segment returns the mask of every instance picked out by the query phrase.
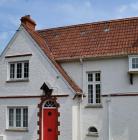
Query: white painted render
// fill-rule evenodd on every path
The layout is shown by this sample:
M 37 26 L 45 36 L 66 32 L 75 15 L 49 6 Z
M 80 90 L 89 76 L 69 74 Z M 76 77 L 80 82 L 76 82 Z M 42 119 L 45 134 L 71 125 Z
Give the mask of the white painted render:
M 6 136 L 6 140 L 33 140 L 37 138 L 38 137 L 37 134 L 37 123 L 38 119 L 37 114 L 38 110 L 37 105 L 39 101 L 40 103 L 40 100 L 38 99 L 0 99 L 0 135 L 4 135 Z M 29 111 L 28 116 L 29 114 L 28 119 L 28 132 L 17 132 L 5 130 L 8 129 L 8 126 L 6 126 L 8 121 L 7 110 L 8 107 L 12 107 L 13 106 L 19 106 L 23 107 L 24 106 L 28 106 L 28 113 Z
M 61 125 L 62 126 L 59 126 L 60 135 L 59 136 L 59 140 L 64 140 L 68 138 L 68 140 L 72 140 L 72 106 L 77 105 L 77 103 L 73 98 L 75 94 L 71 88 L 61 75 L 55 68 L 48 58 L 47 58 L 45 54 L 43 54 L 37 45 L 27 33 L 24 29 L 20 28 L 20 30 L 15 36 L 14 40 L 11 41 L 3 53 L 0 60 L 0 96 L 34 96 L 41 95 L 43 94 L 40 88 L 45 81 L 50 87 L 54 89 L 53 95 L 70 95 L 67 97 L 60 97 L 56 100 L 60 105 L 59 109 L 58 109 L 60 113 L 59 121 Z M 38 126 L 37 127 L 38 116 L 37 118 L 38 109 L 37 107 L 40 102 L 40 98 L 36 99 L 32 98 L 33 99 L 28 99 L 24 98 L 26 99 L 0 99 L 0 135 L 4 135 L 6 136 L 6 140 L 37 140 L 38 136 L 37 134 Z M 8 120 L 7 118 L 6 120 L 6 111 L 8 106 L 24 106 L 24 105 L 29 107 L 29 131 L 27 132 L 12 132 L 6 131 L 6 124 Z M 8 63 L 12 61 L 22 61 L 24 60 L 29 60 L 29 82 L 14 82 L 8 83 L 8 70 L 7 72 Z M 5 58 L 5 56 L 8 56 L 24 54 L 30 54 L 31 52 L 32 56 L 23 57 L 9 58 Z
M 88 72 L 99 71 L 101 72 L 102 90 L 102 95 L 106 94 L 119 93 L 131 93 L 138 92 L 138 85 L 137 87 L 138 79 L 138 75 L 135 75 L 134 77 L 134 81 L 133 85 L 130 84 L 128 70 L 129 72 L 129 64 L 128 57 L 123 57 L 121 58 L 112 58 L 87 61 L 83 61 L 83 75 L 82 72 L 82 64 L 79 62 L 74 62 L 62 63 L 63 68 L 64 68 L 73 80 L 75 80 L 78 85 L 82 88 L 83 88 L 84 92 L 87 93 L 87 79 L 86 73 Z M 82 83 L 82 78 L 83 80 L 83 86 Z
M 138 136 L 138 125 L 137 121 L 138 115 L 138 102 L 137 104 L 138 96 L 129 97 L 131 96 L 123 97 L 102 97 L 102 107 L 96 108 L 86 108 L 87 104 L 87 84 L 86 73 L 92 71 L 100 71 L 101 75 L 102 91 L 101 90 L 102 95 L 115 93 L 120 94 L 130 94 L 138 92 L 138 76 L 134 74 L 134 84 L 132 85 L 130 84 L 128 71 L 129 70 L 128 57 L 93 60 L 78 62 L 70 62 L 62 63 L 63 67 L 74 81 L 81 87 L 86 95 L 82 100 L 73 100 L 74 92 L 61 75 L 55 68 L 50 61 L 40 49 L 36 43 L 28 34 L 24 29 L 20 28 L 19 30 L 2 55 L 0 59 L 0 96 L 25 96 L 42 95 L 40 88 L 44 81 L 55 90 L 53 94 L 58 95 L 64 95 L 68 94 L 68 97 L 60 97 L 56 100 L 60 105 L 59 111 L 60 115 L 59 119 L 60 123 L 59 129 L 60 133 L 58 140 L 137 140 Z M 0 135 L 6 135 L 6 140 L 34 140 L 38 138 L 37 132 L 38 128 L 37 123 L 38 119 L 37 114 L 38 110 L 37 106 L 40 102 L 39 98 L 35 99 L 0 99 Z M 7 106 L 23 106 L 28 106 L 29 110 L 29 132 L 12 132 L 6 131 L 7 116 Z M 12 61 L 22 61 L 25 60 L 29 60 L 30 69 L 29 74 L 29 82 L 21 82 L 7 83 L 8 79 L 8 70 L 7 72 L 8 63 Z M 98 130 L 98 137 L 91 136 L 87 136 L 88 132 L 88 128 L 91 126 L 95 126 Z M 5 58 L 5 56 L 13 55 L 26 54 L 30 53 L 33 55 L 31 56 L 16 58 Z
M 70 88 L 64 81 L 65 81 L 61 75 L 55 70 L 53 65 L 49 62 L 48 58 L 39 51 L 39 47 L 37 45 L 29 36 L 22 28 L 20 32 L 16 38 L 9 46 L 6 53 L 5 52 L 5 56 L 9 56 L 23 54 L 32 54 L 32 56 L 23 57 L 17 58 L 6 58 L 2 56 L 2 59 L 0 63 L 1 67 L 0 68 L 0 86 L 1 84 L 0 91 L 0 96 L 4 96 L 6 92 L 7 97 L 9 95 L 15 96 L 14 95 L 40 95 L 42 94 L 42 90 L 41 92 L 40 88 L 44 82 L 45 82 L 53 88 L 55 94 L 68 94 L 68 92 Z M 29 60 L 29 69 L 30 67 L 29 74 L 29 82 L 24 82 L 6 83 L 6 82 L 8 79 L 8 69 L 7 71 L 8 63 L 11 62 L 18 61 L 22 61 L 24 60 Z M 75 93 L 72 93 L 72 97 L 74 94 Z
M 87 104 L 87 72 L 98 71 L 102 72 L 101 73 L 101 87 L 102 85 L 101 94 L 103 95 L 108 94 L 106 95 L 115 94 L 130 94 L 137 93 L 138 91 L 138 85 L 137 87 L 138 79 L 138 75 L 134 75 L 134 81 L 133 85 L 130 84 L 128 71 L 129 69 L 128 57 L 123 57 L 121 58 L 117 58 L 103 59 L 87 61 L 83 61 L 83 64 L 79 62 L 73 62 L 61 63 L 64 68 L 74 81 L 76 81 L 79 86 L 83 89 L 86 96 L 83 100 L 81 110 L 82 119 L 81 120 L 82 136 L 82 140 L 134 140 L 138 138 L 137 129 L 138 123 L 137 125 L 138 109 L 138 104 L 137 102 L 138 98 L 137 96 L 130 97 L 132 96 L 124 97 L 113 97 L 112 96 L 111 101 L 109 97 L 103 97 L 102 100 L 102 107 L 96 108 L 92 107 L 90 108 L 86 108 Z M 98 137 L 92 136 L 87 136 L 88 132 L 88 128 L 91 126 L 95 126 L 98 129 L 99 133 Z

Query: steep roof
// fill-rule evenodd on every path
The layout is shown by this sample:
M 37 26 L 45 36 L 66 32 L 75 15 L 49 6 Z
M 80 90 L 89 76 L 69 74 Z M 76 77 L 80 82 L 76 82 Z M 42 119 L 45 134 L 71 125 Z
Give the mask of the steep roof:
M 64 78 L 76 93 L 80 94 L 82 91 L 78 85 L 73 81 L 58 62 L 59 61 L 70 60 L 82 58 L 108 57 L 121 56 L 126 56 L 132 54 L 138 54 L 138 17 L 128 18 L 124 19 L 114 20 L 98 22 L 70 26 L 54 28 L 50 29 L 45 29 L 36 31 L 35 28 L 35 24 L 32 24 L 32 22 L 33 21 L 29 22 L 30 16 L 29 15 L 21 18 L 24 18 L 23 22 L 27 25 L 22 24 L 26 30 L 38 44 L 40 47 L 51 61 L 59 72 L 61 73 Z
M 76 94 L 80 95 L 82 92 L 82 91 L 78 85 L 72 80 L 64 70 L 60 64 L 55 61 L 53 56 L 50 50 L 49 49 L 48 45 L 47 45 L 45 40 L 34 30 L 31 30 L 33 29 L 27 27 L 27 26 L 22 23 L 22 25 L 31 36 L 36 42 L 46 55 L 51 61 L 54 65 L 56 68 L 61 74 L 71 87 L 76 93 Z
M 62 27 L 49 29 L 38 30 L 37 32 L 46 40 L 55 60 L 70 60 L 78 58 L 101 57 L 125 56 L 126 56 L 130 54 L 138 54 L 138 17 L 132 17 L 134 18 L 130 18 L 115 20 L 105 21 L 78 25 Z

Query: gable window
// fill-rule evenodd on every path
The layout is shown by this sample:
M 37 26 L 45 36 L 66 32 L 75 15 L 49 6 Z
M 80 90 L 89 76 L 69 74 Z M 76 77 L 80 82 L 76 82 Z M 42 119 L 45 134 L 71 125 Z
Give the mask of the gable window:
M 28 79 L 29 77 L 29 61 L 26 61 L 22 62 L 13 62 L 9 63 L 9 70 L 10 68 L 9 72 L 9 76 L 10 80 L 19 79 Z
M 8 127 L 11 128 L 27 128 L 28 126 L 28 108 L 26 107 L 11 107 L 9 108 L 8 109 L 8 119 L 9 117 L 8 123 Z
M 87 75 L 87 83 L 88 97 L 88 103 L 91 104 L 97 104 L 101 103 L 101 73 L 99 72 L 88 72 Z

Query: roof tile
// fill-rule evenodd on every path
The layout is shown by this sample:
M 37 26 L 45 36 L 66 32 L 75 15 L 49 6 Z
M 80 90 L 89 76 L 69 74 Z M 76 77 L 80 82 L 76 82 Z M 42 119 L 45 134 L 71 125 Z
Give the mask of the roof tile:
M 138 17 L 133 17 L 135 18 L 129 18 L 117 20 L 106 21 L 93 23 L 77 25 L 64 27 L 55 28 L 51 29 L 39 30 L 38 33 L 46 40 L 55 59 L 56 60 L 62 60 L 78 58 L 84 57 L 88 58 L 89 57 L 95 57 L 118 56 L 131 54 L 135 53 L 136 55 L 138 52 L 138 48 L 137 50 L 138 44 Z

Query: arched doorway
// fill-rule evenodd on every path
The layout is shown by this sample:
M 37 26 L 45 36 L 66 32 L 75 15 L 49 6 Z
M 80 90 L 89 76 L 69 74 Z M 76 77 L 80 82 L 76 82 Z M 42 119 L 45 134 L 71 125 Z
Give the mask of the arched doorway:
M 42 120 L 43 136 L 43 140 L 57 140 L 58 138 L 58 115 L 57 104 L 55 100 L 49 99 L 45 101 L 43 105 L 43 109 L 42 114 L 43 118 Z

